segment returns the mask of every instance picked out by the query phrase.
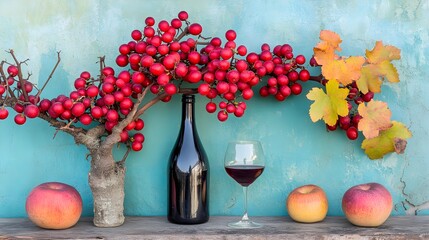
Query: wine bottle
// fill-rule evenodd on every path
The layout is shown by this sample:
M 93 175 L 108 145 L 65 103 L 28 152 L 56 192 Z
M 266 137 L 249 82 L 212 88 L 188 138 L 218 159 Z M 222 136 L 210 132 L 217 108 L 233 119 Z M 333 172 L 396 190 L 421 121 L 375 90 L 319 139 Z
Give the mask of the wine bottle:
M 195 99 L 194 95 L 183 94 L 182 99 L 182 117 L 180 131 L 174 147 L 171 153 L 169 162 L 168 199 L 168 220 L 173 223 L 182 224 L 196 224 L 208 222 L 209 217 L 209 195 L 208 190 L 209 174 L 209 166 L 207 157 L 198 135 L 195 122 L 194 105 Z

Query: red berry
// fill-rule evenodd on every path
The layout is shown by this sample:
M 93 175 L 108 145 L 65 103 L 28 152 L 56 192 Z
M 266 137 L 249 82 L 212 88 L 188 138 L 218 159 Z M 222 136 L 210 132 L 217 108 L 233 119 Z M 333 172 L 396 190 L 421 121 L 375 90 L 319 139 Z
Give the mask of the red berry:
M 21 125 L 25 123 L 26 122 L 26 118 L 24 114 L 17 114 L 14 118 L 15 123 L 19 125 Z
M 113 110 L 108 110 L 107 114 L 106 115 L 106 119 L 109 121 L 114 122 L 118 121 L 119 117 L 119 115 L 117 111 Z
M 308 70 L 304 69 L 300 71 L 299 74 L 299 79 L 304 82 L 310 79 L 310 74 Z
M 137 41 L 141 40 L 142 36 L 142 34 L 140 30 L 133 30 L 131 34 L 131 37 L 136 41 Z
M 302 87 L 299 83 L 295 83 L 290 87 L 293 94 L 295 95 L 299 95 L 302 91 Z
M 145 24 L 148 26 L 153 26 L 155 23 L 155 19 L 152 17 L 147 17 L 145 20 Z
M 188 19 L 188 13 L 186 11 L 182 11 L 178 13 L 178 18 L 182 21 L 184 21 Z
M 219 110 L 217 117 L 219 121 L 223 122 L 227 120 L 228 118 L 228 113 L 226 111 L 222 110 L 220 112 Z
M 15 65 L 10 65 L 7 69 L 8 74 L 12 77 L 14 77 L 18 75 L 18 67 L 14 66 Z
M 374 93 L 369 91 L 370 92 L 368 92 L 362 96 L 363 101 L 368 102 L 372 100 L 374 96 Z
M 127 66 L 129 62 L 128 61 L 128 56 L 126 55 L 118 55 L 116 59 L 116 61 L 115 61 L 118 66 L 123 67 Z
M 124 44 L 120 45 L 119 49 L 119 53 L 122 55 L 126 55 L 129 54 L 131 49 L 129 45 L 127 44 Z
M 178 89 L 177 89 L 176 85 L 173 84 L 173 83 L 169 83 L 164 86 L 164 90 L 168 95 L 172 95 L 177 93 Z
M 29 117 L 30 118 L 34 118 L 38 116 L 39 114 L 39 108 L 35 105 L 30 104 L 32 105 L 27 105 L 25 108 L 24 112 L 25 116 Z
M 229 41 L 234 41 L 236 38 L 236 32 L 233 30 L 228 30 L 225 34 L 226 39 Z
M 89 86 L 86 90 L 86 96 L 91 97 L 96 97 L 98 95 L 99 91 L 98 87 L 97 87 L 93 85 Z
M 136 151 L 140 151 L 142 148 L 142 143 L 137 141 L 134 141 L 131 146 L 132 150 Z
M 102 111 L 101 107 L 98 106 L 94 106 L 91 110 L 91 114 L 94 119 L 98 119 L 102 117 L 104 115 L 103 113 L 103 109 Z
M 347 137 L 351 140 L 354 140 L 358 138 L 358 131 L 355 127 L 351 127 L 347 129 L 346 132 Z
M 71 113 L 76 117 L 78 117 L 82 115 L 85 111 L 85 107 L 83 103 L 77 102 L 79 103 L 75 103 L 71 110 Z
M 241 45 L 237 48 L 237 53 L 241 56 L 245 56 L 247 53 L 247 48 L 245 46 Z
M 214 113 L 216 111 L 217 107 L 215 103 L 214 102 L 210 102 L 206 104 L 206 111 L 209 113 Z
M 133 137 L 134 138 L 134 142 L 135 141 L 142 143 L 144 142 L 145 138 L 143 134 L 141 133 L 135 133 Z
M 125 130 L 121 132 L 120 137 L 120 141 L 122 142 L 126 142 L 128 140 L 129 136 L 128 131 Z
M 193 35 L 199 35 L 202 31 L 202 27 L 201 25 L 197 23 L 194 23 L 190 25 L 188 31 L 189 29 L 189 33 Z
M 78 89 L 85 88 L 86 84 L 86 80 L 83 78 L 77 78 L 75 81 L 74 85 L 76 89 Z
M 84 114 L 79 117 L 79 120 L 83 125 L 87 125 L 91 124 L 92 120 L 91 116 L 88 114 Z
M 337 128 L 337 124 L 336 124 L 332 126 L 331 126 L 327 124 L 326 123 L 326 128 L 330 131 L 335 131 Z
M 8 117 L 9 113 L 7 109 L 3 107 L 1 108 L 0 109 L 0 120 L 6 119 Z
M 299 55 L 295 58 L 295 62 L 300 65 L 303 65 L 304 64 L 306 60 L 304 56 L 303 55 Z
M 143 32 L 144 36 L 148 38 L 152 38 L 155 34 L 155 30 L 152 27 L 148 26 L 144 28 Z
M 143 129 L 144 127 L 144 121 L 142 119 L 139 119 L 135 120 L 135 128 L 133 128 L 137 131 L 139 131 Z

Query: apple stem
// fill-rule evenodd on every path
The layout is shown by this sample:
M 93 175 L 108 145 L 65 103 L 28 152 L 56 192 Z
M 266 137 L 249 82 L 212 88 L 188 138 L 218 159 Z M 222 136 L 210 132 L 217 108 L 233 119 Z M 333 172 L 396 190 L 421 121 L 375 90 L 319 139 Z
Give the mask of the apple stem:
M 247 197 L 248 187 L 243 187 L 244 199 L 244 215 L 243 213 L 242 221 L 249 221 L 247 210 Z

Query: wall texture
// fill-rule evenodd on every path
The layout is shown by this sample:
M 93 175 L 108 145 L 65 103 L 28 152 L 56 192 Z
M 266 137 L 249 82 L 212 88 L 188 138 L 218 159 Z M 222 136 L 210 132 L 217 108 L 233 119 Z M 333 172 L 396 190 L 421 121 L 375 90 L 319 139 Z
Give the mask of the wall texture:
M 429 135 L 429 83 L 426 79 L 429 75 L 429 2 L 416 0 L 346 1 L 335 0 L 319 1 L 269 1 L 265 0 L 237 1 L 160 1 L 156 0 L 138 1 L 70 1 L 58 0 L 14 1 L 0 0 L 0 59 L 9 57 L 3 50 L 14 49 L 20 59 L 29 58 L 28 67 L 34 83 L 44 84 L 56 60 L 56 52 L 61 51 L 62 61 L 45 93 L 45 97 L 51 98 L 61 93 L 70 93 L 74 79 L 84 70 L 97 73 L 97 57 L 106 55 L 108 63 L 113 63 L 117 53 L 117 47 L 130 39 L 129 34 L 134 29 L 142 28 L 146 17 L 151 16 L 158 20 L 174 18 L 180 10 L 188 10 L 191 21 L 202 23 L 205 36 L 223 36 L 226 30 L 235 29 L 238 35 L 237 43 L 247 45 L 250 51 L 256 51 L 263 42 L 271 44 L 290 43 L 296 52 L 311 56 L 313 46 L 317 43 L 320 29 L 329 29 L 338 32 L 343 38 L 342 48 L 345 55 L 363 54 L 366 49 L 371 49 L 377 39 L 402 49 L 402 60 L 395 62 L 402 82 L 384 86 L 381 94 L 376 95 L 376 99 L 386 101 L 392 111 L 392 118 L 405 123 L 414 132 L 404 155 L 391 154 L 379 161 L 370 161 L 360 148 L 360 141 L 348 141 L 342 131 L 328 133 L 322 123 L 312 123 L 308 115 L 310 102 L 304 97 L 311 84 L 304 89 L 304 94 L 280 103 L 272 99 L 253 98 L 244 117 L 240 119 L 231 118 L 225 123 L 219 123 L 214 115 L 207 114 L 204 109 L 205 99 L 197 98 L 197 122 L 199 133 L 209 157 L 211 170 L 210 207 L 212 215 L 240 215 L 243 208 L 242 192 L 238 184 L 227 176 L 223 168 L 223 155 L 227 142 L 239 138 L 258 139 L 262 141 L 267 158 L 266 172 L 250 187 L 249 215 L 286 215 L 285 198 L 293 188 L 307 183 L 317 184 L 325 189 L 329 198 L 329 215 L 342 215 L 341 200 L 343 193 L 350 187 L 359 183 L 376 182 L 384 184 L 392 193 L 395 206 L 393 215 L 428 214 L 429 204 L 428 172 L 429 168 L 427 140 Z M 25 217 L 25 197 L 34 186 L 47 181 L 61 181 L 75 186 L 84 198 L 84 216 L 92 215 L 92 199 L 87 180 L 89 165 L 84 147 L 76 146 L 69 134 L 57 133 L 42 120 L 30 120 L 23 126 L 16 126 L 11 118 L 0 122 L 0 217 Z M 131 154 L 127 162 L 125 211 L 127 215 L 166 215 L 166 170 L 168 157 L 177 135 L 180 118 L 180 98 L 176 96 L 170 104 L 158 104 L 144 115 L 146 141 L 141 152 Z

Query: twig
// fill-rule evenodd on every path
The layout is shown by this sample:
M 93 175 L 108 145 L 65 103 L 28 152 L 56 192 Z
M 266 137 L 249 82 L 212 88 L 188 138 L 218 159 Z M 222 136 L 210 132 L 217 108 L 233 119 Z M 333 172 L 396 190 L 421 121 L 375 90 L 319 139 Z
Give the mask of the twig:
M 55 65 L 47 79 L 42 87 L 38 92 L 36 95 L 36 99 L 38 99 L 46 86 L 47 86 L 48 83 L 52 77 L 61 60 L 60 55 L 60 51 L 58 51 L 57 54 L 57 61 Z
M 153 98 L 152 100 L 147 103 L 141 108 L 138 111 L 135 115 L 135 118 L 137 118 L 141 115 L 148 109 L 156 103 L 165 97 L 169 95 L 165 93 L 162 93 Z M 198 92 L 199 91 L 195 88 L 182 88 L 184 89 L 180 89 L 178 93 L 185 94 L 194 94 Z
M 121 160 L 120 161 L 119 160 L 117 164 L 121 166 L 123 166 L 128 156 L 130 151 L 132 150 L 130 149 L 132 148 L 128 147 L 126 152 Z
M 179 41 L 185 36 L 189 33 L 189 29 L 190 28 L 186 27 L 179 36 L 174 39 L 174 41 Z
M 26 62 L 30 59 L 27 59 L 21 62 L 19 62 L 15 55 L 13 50 L 11 49 L 10 48 L 9 52 L 13 58 L 17 66 L 18 70 L 18 79 L 21 86 L 21 91 L 24 96 L 25 101 L 28 102 L 28 95 L 26 91 L 24 86 L 25 84 L 24 80 L 22 76 L 22 70 L 21 65 L 22 63 L 26 64 Z
M 15 96 L 13 92 L 10 88 L 8 82 L 8 78 L 7 80 L 6 73 L 5 75 L 3 68 L 5 62 L 6 64 L 6 61 L 2 61 L 0 65 L 0 72 L 1 76 L 4 80 L 6 84 L 8 94 L 10 97 L 15 98 Z

